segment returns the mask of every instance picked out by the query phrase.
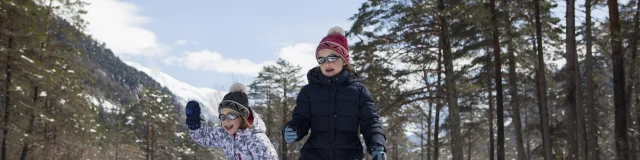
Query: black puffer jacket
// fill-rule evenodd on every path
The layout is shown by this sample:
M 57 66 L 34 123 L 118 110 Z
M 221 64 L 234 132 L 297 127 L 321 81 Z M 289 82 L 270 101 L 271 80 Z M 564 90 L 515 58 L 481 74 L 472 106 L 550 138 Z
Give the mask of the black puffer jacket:
M 301 159 L 309 160 L 324 159 L 333 159 L 337 160 L 350 159 L 360 159 L 364 158 L 362 144 L 359 138 L 359 132 L 363 135 L 369 154 L 373 146 L 385 146 L 385 138 L 382 132 L 378 114 L 376 112 L 374 102 L 368 89 L 360 82 L 360 78 L 346 70 L 333 77 L 327 77 L 322 74 L 318 67 L 316 67 L 308 72 L 307 76 L 309 84 L 303 87 L 297 97 L 297 103 L 293 112 L 292 119 L 287 125 L 295 129 L 298 135 L 298 141 L 308 134 L 311 129 L 311 135 L 301 150 Z

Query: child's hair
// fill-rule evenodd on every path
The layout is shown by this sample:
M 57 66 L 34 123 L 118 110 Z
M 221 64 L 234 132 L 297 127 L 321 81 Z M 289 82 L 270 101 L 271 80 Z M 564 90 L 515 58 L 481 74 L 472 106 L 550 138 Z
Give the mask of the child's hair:
M 356 71 L 355 70 L 352 65 L 347 65 L 343 68 L 349 71 L 351 73 L 355 75 L 357 75 Z
M 246 118 L 242 117 L 241 120 L 239 128 L 240 129 L 244 130 L 245 129 L 250 128 L 252 124 L 250 123 L 249 122 Z

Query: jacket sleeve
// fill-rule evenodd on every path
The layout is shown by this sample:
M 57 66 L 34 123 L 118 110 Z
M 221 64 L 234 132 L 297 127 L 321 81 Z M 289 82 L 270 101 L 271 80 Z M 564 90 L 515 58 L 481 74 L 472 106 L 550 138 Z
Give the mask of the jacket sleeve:
M 271 143 L 268 137 L 264 134 L 258 134 L 253 137 L 251 145 L 249 146 L 252 154 L 252 159 L 261 160 L 278 160 L 278 156 L 275 149 Z
M 202 127 L 196 130 L 190 130 L 190 136 L 193 141 L 202 146 L 214 148 L 214 147 L 219 148 L 223 146 L 223 137 L 227 135 L 221 127 L 212 127 L 204 125 L 202 125 Z
M 359 118 L 359 122 L 361 133 L 363 136 L 367 147 L 367 151 L 371 154 L 373 146 L 383 146 L 386 153 L 386 147 L 385 143 L 386 139 L 383 133 L 382 134 L 381 124 L 379 120 L 379 116 L 376 112 L 376 107 L 374 103 L 373 99 L 368 89 L 363 85 L 362 89 L 360 92 L 360 99 L 359 106 L 360 104 Z
M 306 87 L 303 87 L 297 97 L 296 101 L 296 105 L 294 108 L 292 115 L 292 120 L 286 125 L 293 127 L 297 132 L 298 138 L 295 140 L 298 141 L 307 135 L 311 126 L 311 117 L 310 104 L 310 100 L 307 94 L 306 93 Z M 284 128 L 283 130 L 283 135 L 284 133 Z

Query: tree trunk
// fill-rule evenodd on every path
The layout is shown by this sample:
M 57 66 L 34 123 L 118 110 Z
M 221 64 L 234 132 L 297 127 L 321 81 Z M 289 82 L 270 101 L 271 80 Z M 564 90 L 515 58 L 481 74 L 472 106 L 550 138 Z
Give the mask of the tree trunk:
M 585 105 L 587 109 L 588 133 L 586 134 L 588 139 L 587 146 L 587 160 L 599 160 L 599 152 L 597 130 L 597 118 L 596 105 L 594 95 L 593 62 L 592 47 L 593 39 L 591 31 L 592 26 L 591 23 L 591 14 L 592 0 L 585 0 L 586 26 L 585 32 L 586 46 L 585 69 L 586 88 Z
M 52 160 L 55 160 L 56 159 L 56 155 L 58 152 L 59 147 L 56 146 L 57 142 L 56 144 L 57 136 L 57 126 L 54 125 L 53 132 L 53 137 L 52 141 L 53 145 L 52 143 L 53 152 L 52 157 L 51 155 Z
M 537 95 L 539 110 L 540 114 L 541 128 L 543 143 L 543 147 L 545 156 L 544 160 L 553 160 L 553 155 L 551 144 L 550 135 L 549 118 L 547 104 L 547 92 L 546 85 L 545 68 L 544 57 L 542 45 L 542 34 L 540 12 L 540 0 L 534 0 L 535 4 L 536 38 L 537 42 L 538 62 L 538 67 L 536 71 L 537 89 Z
M 429 144 L 431 144 L 431 136 L 432 138 L 431 132 L 432 120 L 431 122 L 432 116 L 433 101 L 429 101 L 429 109 L 427 119 L 427 142 L 426 146 L 427 150 L 426 156 L 427 154 L 427 160 L 431 160 L 431 149 L 429 148 L 433 147 Z
M 271 88 L 267 88 L 267 106 L 266 104 L 267 109 L 267 113 L 266 118 L 267 116 L 267 122 L 269 126 L 274 126 L 273 121 L 273 114 L 274 114 L 272 109 L 271 100 L 271 91 L 270 93 Z M 270 136 L 275 136 L 273 135 L 272 134 L 272 129 L 269 128 L 271 127 L 266 127 L 267 129 L 267 135 Z
M 566 32 L 566 67 L 565 65 L 566 72 L 567 106 L 565 112 L 569 115 L 566 117 L 567 135 L 566 133 L 567 146 L 568 160 L 572 160 L 579 159 L 579 153 L 577 137 L 577 125 L 576 96 L 577 98 L 576 87 L 577 84 L 576 79 L 576 53 L 575 30 L 575 16 L 574 14 L 575 0 L 566 0 L 567 9 L 566 14 L 566 21 L 567 25 Z
M 574 35 L 572 39 L 574 47 L 571 48 L 575 54 L 574 59 L 575 65 L 575 74 L 574 74 L 576 85 L 575 84 L 576 102 L 576 109 L 575 107 L 577 129 L 576 127 L 577 134 L 578 154 L 579 160 L 585 160 L 587 156 L 587 150 L 588 150 L 586 126 L 585 119 L 586 121 L 585 113 L 585 109 L 583 101 L 584 94 L 583 93 L 584 91 L 582 87 L 582 81 L 580 68 L 580 64 L 578 60 L 579 55 L 578 55 L 576 50 L 575 31 L 575 0 L 572 0 L 572 14 L 574 18 L 572 18 L 572 24 L 573 32 L 570 32 Z
M 439 131 L 440 121 L 440 111 L 442 107 L 443 103 L 441 99 L 437 99 L 436 110 L 435 116 L 434 131 L 433 136 L 434 134 L 433 149 L 433 160 L 438 160 L 439 158 Z M 440 46 L 439 50 L 437 66 L 437 92 L 436 90 L 437 97 L 441 97 L 442 93 L 442 87 L 441 83 L 442 77 L 441 78 L 442 70 L 442 49 Z
M 155 155 L 154 152 L 155 154 L 155 149 L 154 147 L 156 139 L 155 134 L 155 128 L 152 124 L 151 129 L 151 146 L 150 150 L 151 148 L 150 156 L 151 160 L 154 160 Z
M 23 144 L 22 150 L 20 156 L 20 160 L 25 160 L 27 156 L 27 154 L 30 148 L 28 147 L 30 143 L 30 138 L 26 138 Z M 33 132 L 35 117 L 34 115 L 30 115 L 29 124 L 29 126 L 27 130 L 27 135 L 29 135 Z
M 627 107 L 625 103 L 625 83 L 624 60 L 624 56 L 622 52 L 622 47 L 620 31 L 620 24 L 619 19 L 618 4 L 617 0 L 607 0 L 609 11 L 610 29 L 612 50 L 613 72 L 614 99 L 615 111 L 615 132 L 617 159 L 620 160 L 624 160 L 628 159 L 628 148 L 627 119 Z
M 526 140 L 526 158 L 527 160 L 531 160 L 532 155 L 531 154 L 531 144 L 529 140 Z M 529 110 L 525 109 L 523 115 L 524 115 L 523 119 L 525 124 L 528 124 L 528 111 Z M 530 134 L 525 134 L 524 136 L 523 134 L 523 139 L 528 139 L 529 135 Z M 525 86 L 523 88 L 527 89 L 526 83 L 525 81 Z M 526 127 L 528 127 L 527 125 Z
M 504 132 L 504 116 L 503 99 L 502 78 L 501 63 L 502 65 L 500 52 L 501 50 L 499 40 L 498 26 L 496 4 L 495 0 L 490 0 L 490 9 L 492 13 L 492 33 L 494 60 L 495 79 L 496 91 L 497 111 L 496 109 L 497 119 L 498 137 L 497 142 L 498 160 L 505 160 L 505 154 L 504 143 L 505 139 Z
M 503 5 L 506 12 L 507 12 L 506 27 L 505 29 L 507 33 L 507 47 L 509 66 L 509 81 L 510 85 L 509 90 L 511 96 L 512 116 L 513 121 L 515 130 L 517 153 L 518 160 L 526 160 L 526 154 L 524 146 L 523 138 L 522 133 L 522 125 L 520 111 L 520 100 L 517 92 L 517 88 L 518 82 L 517 83 L 516 62 L 514 52 L 514 46 L 512 42 L 512 23 L 511 18 L 509 14 L 511 10 L 509 5 L 508 0 L 503 0 Z
M 494 105 L 495 103 L 493 97 L 493 91 L 492 82 L 489 75 L 491 75 L 491 54 L 490 49 L 487 45 L 486 54 L 486 59 L 487 61 L 485 65 L 486 74 L 485 75 L 486 79 L 485 79 L 488 90 L 488 103 L 489 111 L 488 115 L 489 123 L 489 156 L 489 160 L 494 160 L 495 158 L 495 148 L 494 127 Z
M 38 95 L 39 89 L 35 83 L 32 85 L 35 86 L 33 92 L 33 107 L 32 105 L 33 110 L 31 111 L 28 129 L 27 131 L 27 135 L 28 135 L 32 134 L 34 125 L 35 116 L 35 112 L 37 107 Z M 30 137 L 26 137 L 22 148 L 20 160 L 25 160 L 30 148 L 28 147 L 30 144 Z M 45 129 L 44 133 L 45 143 L 44 152 L 46 158 L 47 155 L 47 150 L 49 147 L 45 145 L 48 145 L 47 127 L 47 124 L 45 120 L 44 125 L 45 123 Z
M 443 13 L 440 17 L 441 31 L 440 40 L 441 46 L 443 50 L 443 54 L 445 69 L 445 84 L 446 92 L 445 92 L 448 104 L 449 110 L 450 129 L 451 137 L 451 151 L 453 160 L 463 160 L 463 146 L 461 133 L 459 109 L 457 105 L 456 81 L 455 74 L 453 70 L 453 57 L 450 44 L 449 37 L 449 28 L 446 16 Z M 444 0 L 439 0 L 438 7 L 440 11 L 445 12 Z
M 399 154 L 397 141 L 395 140 L 396 139 L 392 140 L 392 145 L 394 149 L 393 150 L 393 155 L 394 159 L 399 159 Z M 393 133 L 396 134 L 397 136 L 397 133 Z
M 150 119 L 150 114 L 148 115 L 147 124 L 146 128 L 147 126 L 146 143 L 146 150 L 145 148 L 146 154 L 146 158 L 147 160 L 151 160 L 151 131 L 151 125 L 149 124 L 151 120 Z
M 489 121 L 489 146 L 490 144 L 489 150 L 490 160 L 494 160 L 495 153 L 495 149 L 494 126 L 494 118 L 493 116 L 495 111 L 494 110 L 493 90 L 491 80 L 487 80 L 488 84 L 488 91 L 489 111 L 489 115 L 488 113 Z
M 468 141 L 467 150 L 467 160 L 471 160 L 472 154 L 471 155 L 472 151 L 471 153 L 472 146 L 473 142 L 472 144 L 472 139 L 471 135 L 468 135 L 467 137 Z
M 288 107 L 286 102 L 287 94 L 286 81 L 285 84 L 281 85 L 283 86 L 284 99 L 282 105 L 283 103 L 282 110 L 282 123 L 283 125 L 287 123 L 286 114 L 287 116 L 287 107 Z M 282 155 L 281 153 L 282 159 L 287 160 L 288 154 L 287 143 L 286 143 L 283 138 L 281 148 Z
M 638 126 L 636 131 L 640 131 L 640 97 L 639 93 L 636 93 L 635 98 L 635 105 L 632 100 L 634 97 L 634 88 L 636 88 L 635 91 L 637 92 L 640 84 L 636 77 L 638 74 L 636 70 L 638 66 L 638 58 L 637 54 L 638 50 L 638 44 L 640 36 L 640 0 L 636 1 L 636 12 L 634 16 L 634 25 L 633 29 L 634 33 L 630 41 L 631 59 L 629 77 L 629 85 L 627 89 L 628 94 L 626 100 L 628 100 L 627 104 L 630 111 L 631 106 L 635 106 L 636 115 L 637 119 L 636 123 Z M 640 141 L 640 133 L 635 138 L 636 143 L 633 144 L 632 147 L 638 147 L 635 149 L 640 149 L 640 146 L 636 146 Z M 636 151 L 631 150 L 631 154 L 637 159 L 639 155 L 638 156 L 640 150 Z M 629 126 L 629 128 L 633 128 L 633 126 Z
M 3 133 L 1 155 L 0 160 L 6 160 L 7 154 L 7 142 L 6 144 L 8 133 L 8 123 L 9 119 L 10 97 L 11 91 L 10 93 L 11 77 L 11 50 L 13 50 L 13 37 L 9 35 L 8 42 L 8 49 L 7 60 L 5 69 L 6 69 L 5 91 L 4 96 L 4 108 L 3 125 L 3 129 L 2 127 Z
M 424 122 L 425 118 L 424 114 L 420 114 L 419 117 L 420 115 L 420 129 L 421 127 L 420 134 L 420 148 L 421 146 L 420 153 L 420 159 L 423 160 L 424 160 L 424 147 L 425 149 L 424 144 Z M 420 112 L 422 112 L 421 110 Z

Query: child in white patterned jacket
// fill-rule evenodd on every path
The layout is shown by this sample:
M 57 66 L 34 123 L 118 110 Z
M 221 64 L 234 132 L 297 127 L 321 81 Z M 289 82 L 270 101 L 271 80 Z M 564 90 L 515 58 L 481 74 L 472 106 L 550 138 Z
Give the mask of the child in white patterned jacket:
M 200 121 L 200 108 L 198 102 L 194 101 L 189 101 L 185 109 L 186 115 L 186 122 L 190 131 L 191 138 L 197 143 L 206 147 L 219 147 L 223 148 L 227 160 L 274 160 L 278 159 L 275 149 L 268 138 L 265 133 L 266 129 L 264 123 L 260 118 L 248 105 L 248 100 L 245 86 L 239 83 L 234 83 L 229 92 L 223 99 L 219 106 L 219 116 L 221 123 L 221 127 L 211 127 L 203 125 Z

